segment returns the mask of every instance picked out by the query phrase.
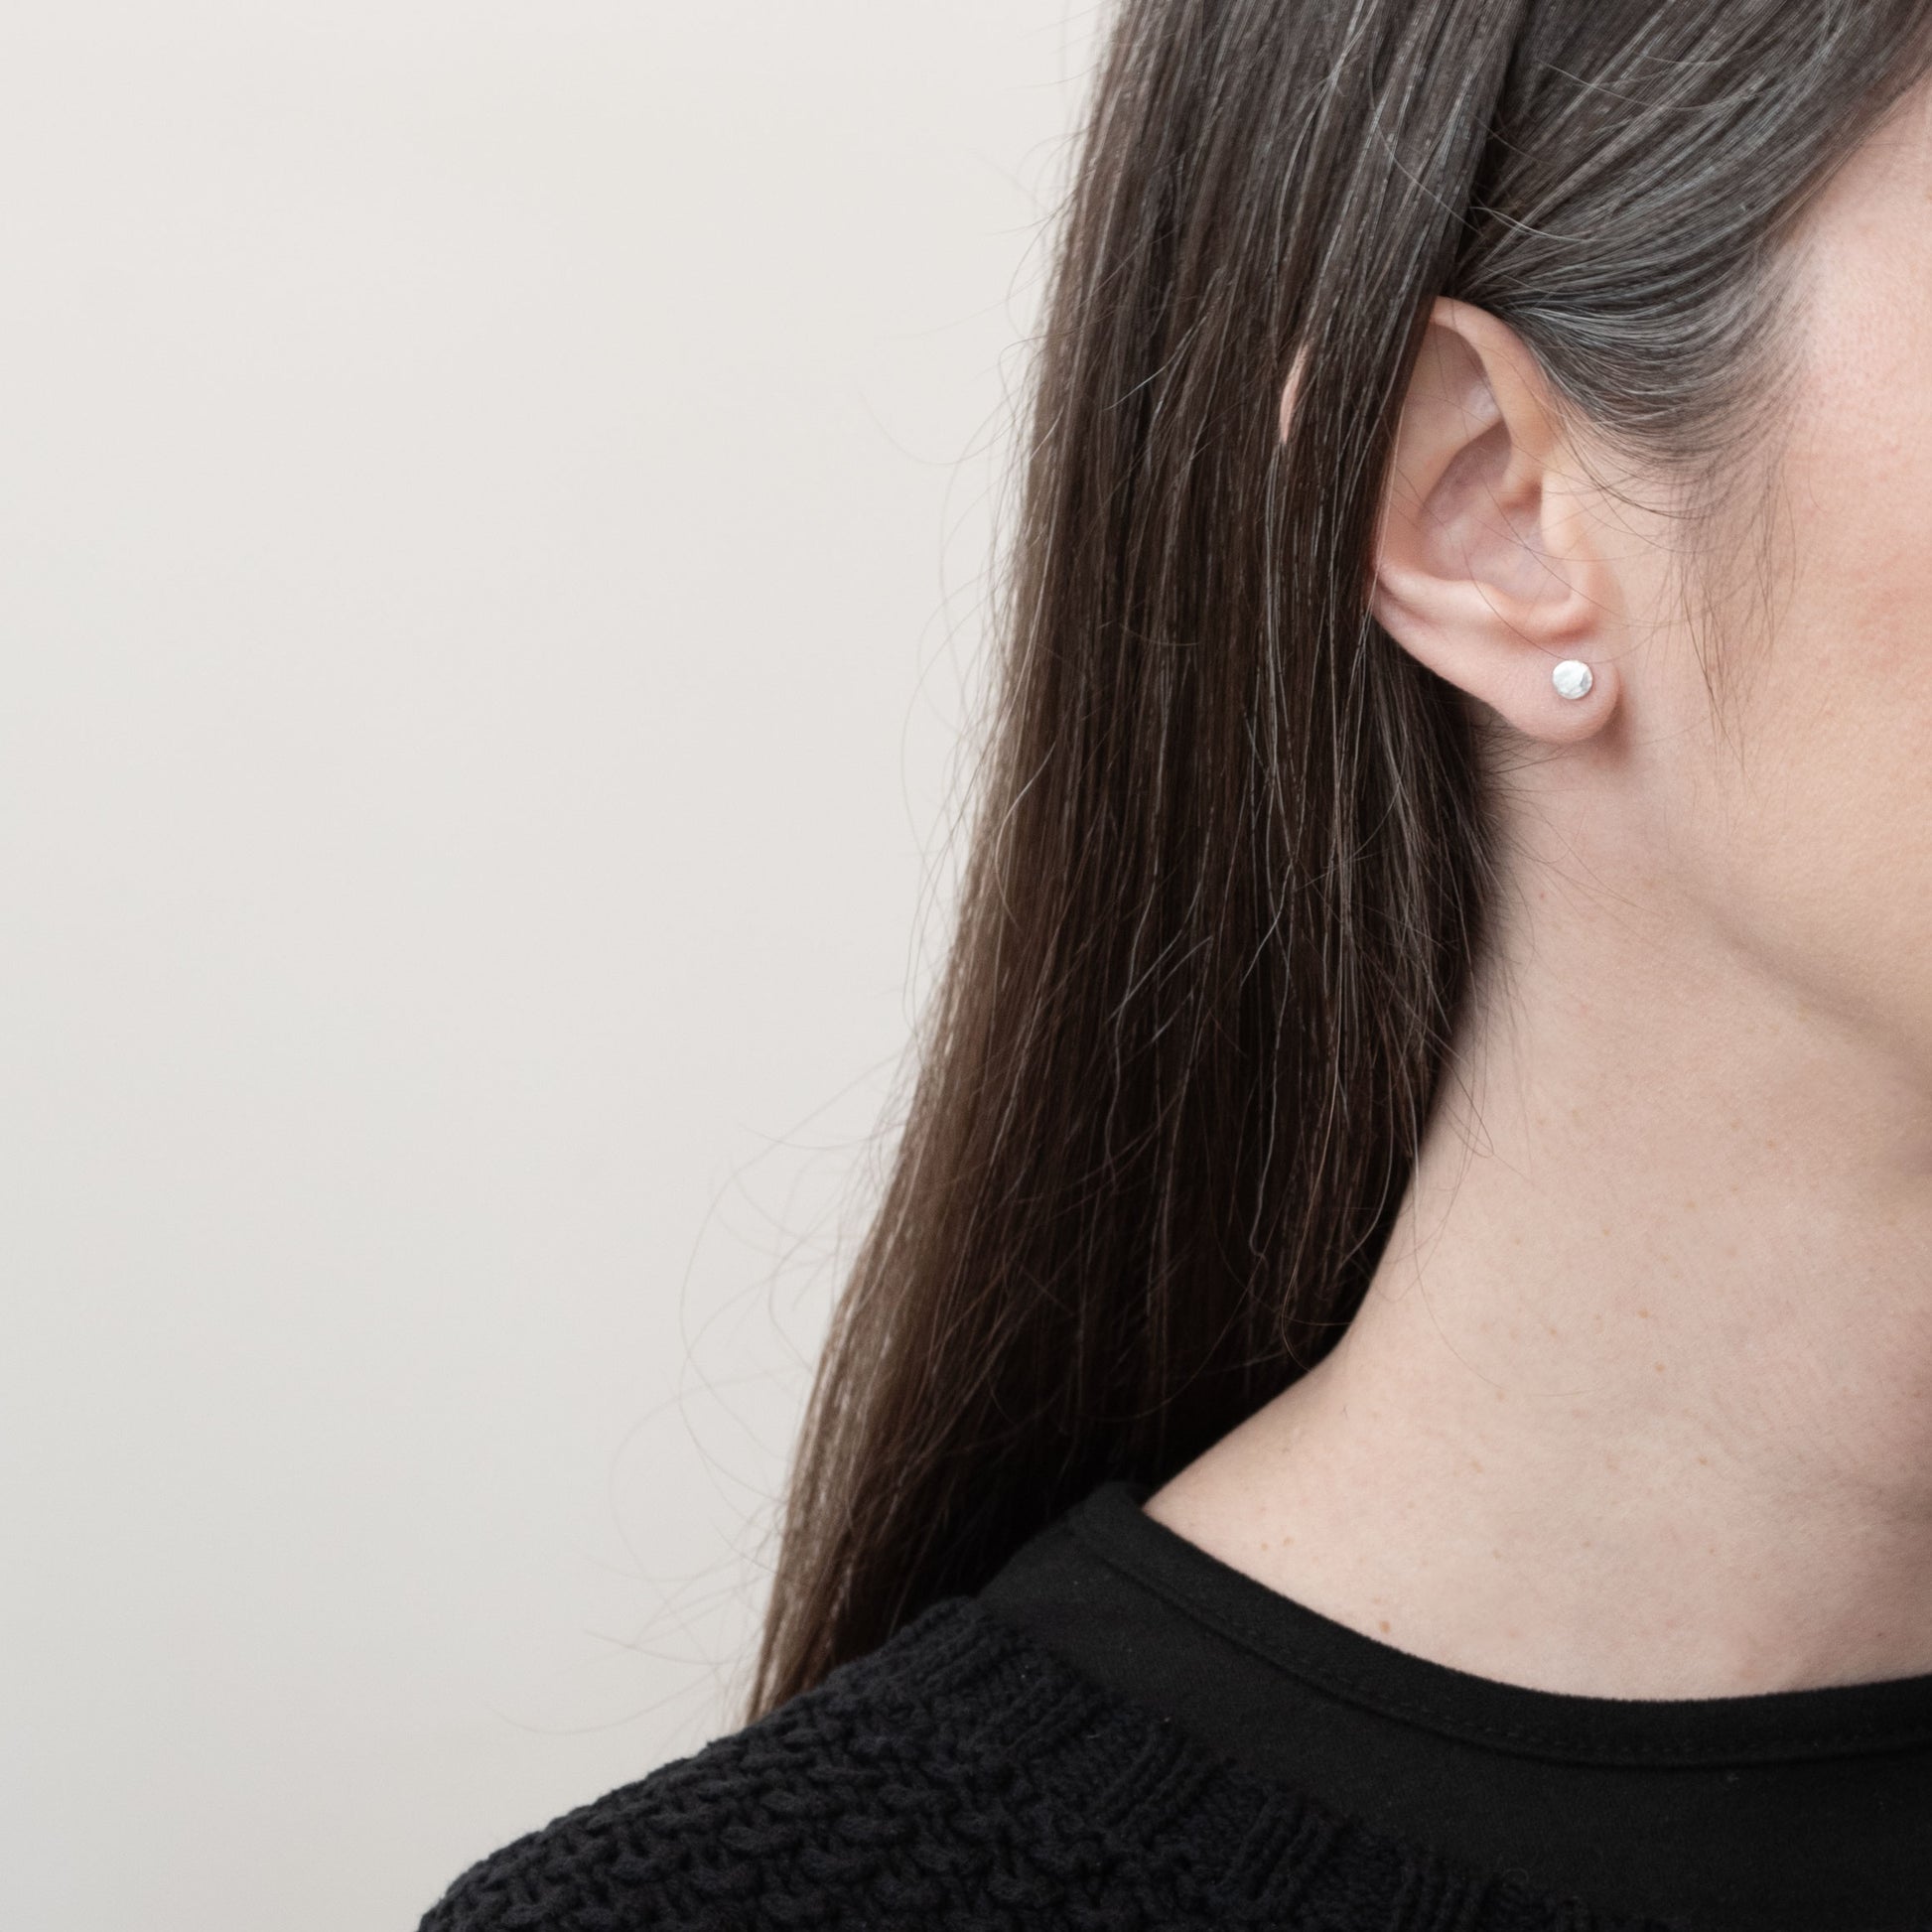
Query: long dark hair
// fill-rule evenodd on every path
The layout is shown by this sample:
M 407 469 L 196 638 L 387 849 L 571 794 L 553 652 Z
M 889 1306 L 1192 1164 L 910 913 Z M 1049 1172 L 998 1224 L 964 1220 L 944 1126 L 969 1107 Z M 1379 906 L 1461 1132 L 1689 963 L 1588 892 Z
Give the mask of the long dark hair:
M 778 1561 L 747 1715 L 761 1716 L 944 1595 L 978 1587 L 1017 1545 L 1105 1477 L 1162 1481 L 1322 1357 L 1360 1304 L 1403 1194 L 1452 1038 L 1476 986 L 1500 864 L 1480 722 L 1367 615 L 1368 562 L 1394 424 L 1432 299 L 1454 295 L 1508 322 L 1539 357 L 1561 404 L 1647 459 L 1707 478 L 1776 388 L 1788 233 L 1815 192 L 1925 68 L 1922 0 L 1123 0 L 1095 82 L 1036 350 L 1019 507 L 1003 581 L 1003 681 L 951 956 L 925 1027 L 895 1166 L 834 1320 L 789 1480 Z M 1277 410 L 1291 367 L 1301 372 L 1287 440 Z

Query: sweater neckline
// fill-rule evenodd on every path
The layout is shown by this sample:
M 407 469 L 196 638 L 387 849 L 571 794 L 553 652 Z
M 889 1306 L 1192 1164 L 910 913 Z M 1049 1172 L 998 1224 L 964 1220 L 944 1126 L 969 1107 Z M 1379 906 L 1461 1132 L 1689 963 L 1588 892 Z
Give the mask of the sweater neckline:
M 1703 1698 L 1625 1699 L 1553 1692 L 1490 1679 L 1402 1650 L 1314 1610 L 1221 1560 L 1143 1511 L 1154 1485 L 1131 1477 L 1099 1484 L 1067 1513 L 1067 1526 L 1089 1553 L 1251 1654 L 1333 1697 L 1390 1718 L 1485 1747 L 1556 1762 L 1603 1765 L 1745 1765 L 1845 1757 L 1917 1747 L 1932 1742 L 1932 1673 L 1855 1684 Z
M 996 1764 L 1014 1816 L 1078 1848 L 1055 1861 L 1070 1873 L 1114 1866 L 1143 1923 L 1155 1898 L 1186 1905 L 1159 1922 L 1315 1928 L 1373 1924 L 1393 1932 L 1706 1932 L 1683 1918 L 1602 1907 L 1573 1892 L 1541 1888 L 1521 1870 L 1484 1871 L 1417 1841 L 1372 1828 L 1302 1789 L 1270 1779 L 1096 1680 L 970 1595 L 936 1601 L 872 1653 L 841 1666 L 791 1708 L 840 1701 L 874 1722 L 874 1735 L 890 1734 L 893 1703 L 919 1710 L 929 1728 L 945 1732 L 947 1765 Z

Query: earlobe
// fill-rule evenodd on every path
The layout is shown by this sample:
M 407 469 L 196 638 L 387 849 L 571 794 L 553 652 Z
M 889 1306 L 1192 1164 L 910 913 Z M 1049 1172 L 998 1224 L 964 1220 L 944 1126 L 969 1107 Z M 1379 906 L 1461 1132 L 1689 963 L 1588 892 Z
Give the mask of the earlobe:
M 1370 606 L 1377 622 L 1417 658 L 1534 738 L 1561 744 L 1593 735 L 1613 711 L 1618 688 L 1611 648 L 1617 628 L 1618 586 L 1596 538 L 1581 478 L 1547 384 L 1526 346 L 1503 323 L 1470 305 L 1443 300 L 1433 308 L 1394 441 L 1375 544 Z

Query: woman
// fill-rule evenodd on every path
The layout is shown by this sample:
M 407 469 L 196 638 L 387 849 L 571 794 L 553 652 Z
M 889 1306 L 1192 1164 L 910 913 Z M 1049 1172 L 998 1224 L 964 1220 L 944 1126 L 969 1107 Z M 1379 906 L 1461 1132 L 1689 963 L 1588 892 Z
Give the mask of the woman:
M 888 1192 L 839 1312 L 796 1459 L 755 1696 L 739 1729 L 485 1860 L 424 1921 L 427 1928 L 860 1927 L 1703 1928 L 1884 1932 L 1932 1921 L 1932 8 L 1902 0 L 1126 0 L 1098 80 L 1047 313 L 1010 571 L 1005 694 L 957 939 Z

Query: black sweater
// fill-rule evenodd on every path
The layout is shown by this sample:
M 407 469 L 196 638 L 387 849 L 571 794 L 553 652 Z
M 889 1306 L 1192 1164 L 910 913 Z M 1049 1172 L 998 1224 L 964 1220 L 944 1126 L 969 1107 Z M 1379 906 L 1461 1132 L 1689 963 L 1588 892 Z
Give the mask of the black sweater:
M 1497 1683 L 1411 1656 L 1315 1613 L 1221 1563 L 1143 1514 L 1144 1484 L 1107 1483 L 1017 1555 L 978 1596 L 949 1598 L 782 1708 L 514 1843 L 467 1871 L 422 1922 L 421 1932 L 776 1932 L 776 1928 L 973 1932 L 1262 1927 L 1287 1932 L 1921 1932 L 1932 1927 L 1932 1677 L 1749 1697 L 1660 1701 L 1578 1698 Z

